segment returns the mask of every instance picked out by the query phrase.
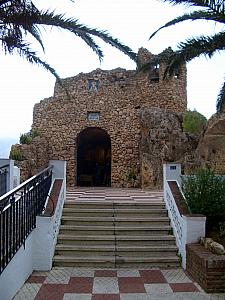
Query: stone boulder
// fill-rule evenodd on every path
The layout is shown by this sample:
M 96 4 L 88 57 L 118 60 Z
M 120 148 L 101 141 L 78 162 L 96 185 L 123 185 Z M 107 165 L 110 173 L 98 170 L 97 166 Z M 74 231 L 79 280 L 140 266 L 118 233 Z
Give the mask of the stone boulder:
M 220 114 L 216 114 L 211 117 L 208 122 L 206 129 L 199 142 L 198 146 L 196 150 L 191 157 L 186 156 L 184 162 L 186 173 L 193 173 L 196 168 L 210 168 L 217 174 L 225 174 L 225 112 Z
M 18 144 L 12 145 L 10 155 L 12 159 L 16 160 L 16 165 L 20 168 L 21 172 L 21 182 L 25 181 L 26 180 L 32 176 L 36 174 L 44 168 L 48 166 L 49 160 L 49 147 L 48 142 L 45 137 L 41 137 L 39 136 L 34 138 L 30 144 Z M 17 154 L 19 153 L 21 157 L 17 160 L 15 156 L 14 158 L 12 154 L 16 152 Z
M 141 146 L 141 167 L 142 187 L 147 188 L 162 187 L 162 164 L 169 162 L 181 162 L 186 154 L 190 154 L 197 148 L 199 140 L 199 136 L 189 134 L 183 131 L 182 125 L 183 119 L 183 114 L 156 108 L 150 108 L 141 110 L 141 130 L 142 134 L 140 148 Z

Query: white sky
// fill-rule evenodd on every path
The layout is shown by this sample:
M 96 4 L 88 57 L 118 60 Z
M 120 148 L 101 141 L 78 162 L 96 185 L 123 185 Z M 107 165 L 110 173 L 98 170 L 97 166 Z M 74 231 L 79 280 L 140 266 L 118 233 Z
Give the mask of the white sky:
M 68 0 L 36 0 L 37 6 L 43 8 L 57 8 L 56 11 L 67 12 L 67 15 L 76 17 L 84 24 L 106 30 L 136 51 L 141 47 L 145 47 L 153 53 L 159 53 L 169 46 L 175 49 L 178 42 L 195 35 L 218 31 L 219 27 L 210 22 L 186 22 L 161 31 L 149 42 L 148 38 L 152 32 L 169 20 L 181 14 L 185 10 L 180 6 L 174 6 L 155 0 L 100 0 L 96 1 L 90 0 L 76 0 L 74 4 Z M 6 56 L 2 53 L 0 57 L 0 137 L 19 138 L 20 134 L 27 132 L 31 129 L 33 108 L 34 104 L 44 98 L 52 96 L 54 87 L 55 79 L 52 75 L 41 68 L 30 64 L 18 56 Z M 103 46 L 105 56 L 104 61 L 100 64 L 96 55 L 82 41 L 71 34 L 51 29 L 42 33 L 46 51 L 42 58 L 51 64 L 62 78 L 73 76 L 81 72 L 88 72 L 97 68 L 110 69 L 121 67 L 128 69 L 135 69 L 135 64 L 123 54 L 98 40 L 99 44 Z M 217 54 L 211 61 L 204 58 L 198 59 L 188 64 L 188 108 L 196 109 L 207 117 L 211 116 L 215 111 L 216 98 L 223 81 L 224 73 L 222 62 L 225 58 L 225 54 Z M 35 43 L 32 48 L 37 49 L 38 47 Z

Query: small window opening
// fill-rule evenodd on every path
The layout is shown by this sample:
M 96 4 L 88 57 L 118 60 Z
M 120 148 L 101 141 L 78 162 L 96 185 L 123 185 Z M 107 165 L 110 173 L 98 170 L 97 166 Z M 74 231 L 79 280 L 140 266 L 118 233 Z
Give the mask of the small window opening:
M 159 82 L 159 69 L 160 65 L 158 64 L 157 64 L 153 66 L 152 67 L 150 71 L 149 77 L 151 82 Z
M 96 79 L 88 79 L 88 90 L 91 91 L 98 91 L 100 84 L 99 79 L 95 80 Z
M 174 77 L 175 79 L 179 79 L 180 77 L 180 73 L 178 69 L 177 68 L 174 72 Z

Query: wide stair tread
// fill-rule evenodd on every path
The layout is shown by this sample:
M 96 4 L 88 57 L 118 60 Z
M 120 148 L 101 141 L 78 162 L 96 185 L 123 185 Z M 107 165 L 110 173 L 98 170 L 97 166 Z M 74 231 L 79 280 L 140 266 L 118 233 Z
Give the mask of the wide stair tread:
M 55 266 L 106 267 L 112 268 L 117 267 L 175 267 L 179 267 L 179 258 L 177 255 L 177 248 L 175 244 L 175 238 L 171 234 L 171 228 L 170 223 L 162 196 L 162 193 L 158 192 L 153 193 L 133 190 L 87 190 L 84 188 L 75 192 L 71 191 L 67 193 L 67 199 L 64 205 L 60 228 L 53 262 Z

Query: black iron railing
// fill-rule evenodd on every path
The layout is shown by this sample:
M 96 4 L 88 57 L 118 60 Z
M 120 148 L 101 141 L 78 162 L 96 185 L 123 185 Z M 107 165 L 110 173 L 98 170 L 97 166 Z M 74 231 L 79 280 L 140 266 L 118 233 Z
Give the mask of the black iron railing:
M 11 191 L 0 197 L 0 275 L 21 246 L 23 244 L 25 248 L 25 240 L 31 232 L 36 226 L 36 216 L 41 214 L 44 209 L 47 196 L 48 195 L 52 180 L 52 168 L 47 168 L 31 178 Z
M 9 165 L 7 165 L 9 164 L 5 165 L 1 167 L 0 168 L 0 196 L 4 195 L 7 191 L 7 177 Z

